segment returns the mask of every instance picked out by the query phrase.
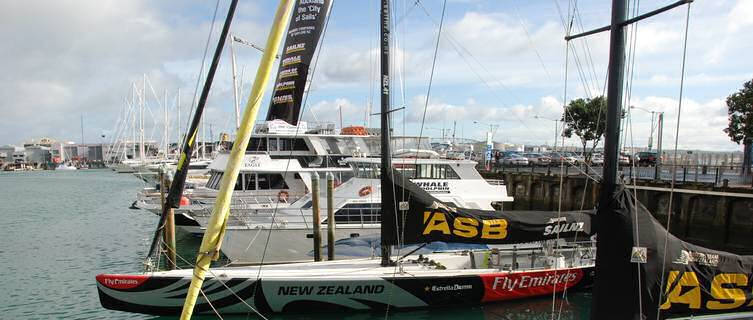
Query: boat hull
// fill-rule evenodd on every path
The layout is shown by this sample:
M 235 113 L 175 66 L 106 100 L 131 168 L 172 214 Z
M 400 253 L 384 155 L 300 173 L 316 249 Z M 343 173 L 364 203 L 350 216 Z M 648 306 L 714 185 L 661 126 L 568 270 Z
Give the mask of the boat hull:
M 405 275 L 384 273 L 380 276 L 340 277 L 325 279 L 318 277 L 261 278 L 251 277 L 207 277 L 202 289 L 220 314 L 245 313 L 252 312 L 246 303 L 263 314 L 280 313 L 350 311 L 362 311 L 390 309 L 407 309 L 441 307 L 455 305 L 473 305 L 501 301 L 530 298 L 548 295 L 565 290 L 580 290 L 589 288 L 593 281 L 593 266 L 554 270 L 510 272 L 504 271 L 471 275 Z M 150 275 L 98 275 L 97 282 L 100 300 L 104 308 L 130 312 L 163 315 L 179 314 L 191 277 L 170 277 Z M 213 313 L 212 309 L 200 295 L 194 313 Z M 234 291 L 235 295 L 222 285 L 221 281 Z

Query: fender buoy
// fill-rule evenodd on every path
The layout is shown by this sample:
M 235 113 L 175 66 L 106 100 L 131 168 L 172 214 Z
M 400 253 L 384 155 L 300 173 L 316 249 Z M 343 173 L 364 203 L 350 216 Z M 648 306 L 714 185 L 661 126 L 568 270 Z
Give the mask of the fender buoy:
M 358 193 L 359 196 L 362 197 L 369 195 L 372 191 L 372 189 L 370 186 L 366 186 L 366 187 L 361 188 Z
M 287 202 L 289 198 L 289 193 L 285 191 L 280 191 L 278 194 L 278 201 L 281 202 Z

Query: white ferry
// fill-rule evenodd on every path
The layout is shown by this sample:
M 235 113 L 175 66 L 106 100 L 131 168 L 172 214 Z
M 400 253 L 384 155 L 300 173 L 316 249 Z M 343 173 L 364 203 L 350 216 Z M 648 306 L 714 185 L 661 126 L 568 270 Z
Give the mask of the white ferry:
M 231 261 L 239 263 L 268 263 L 311 260 L 313 230 L 312 193 L 306 193 L 292 203 L 282 206 L 280 201 L 262 209 L 234 209 L 229 220 L 223 243 L 222 251 Z M 499 181 L 487 181 L 475 170 L 476 162 L 468 160 L 456 160 L 433 158 L 393 158 L 393 165 L 415 183 L 441 201 L 452 203 L 460 207 L 487 210 L 501 207 L 503 202 L 514 201 L 508 194 L 505 185 Z M 359 238 L 377 238 L 380 231 L 380 211 L 381 205 L 379 171 L 379 158 L 355 157 L 344 159 L 354 177 L 335 187 L 333 207 L 336 226 L 335 239 Z M 327 218 L 326 184 L 322 183 L 319 195 L 322 234 L 326 236 Z M 203 229 L 212 213 L 210 208 L 206 210 L 184 212 L 182 216 L 195 220 Z M 338 258 L 351 258 L 346 255 L 338 254 Z

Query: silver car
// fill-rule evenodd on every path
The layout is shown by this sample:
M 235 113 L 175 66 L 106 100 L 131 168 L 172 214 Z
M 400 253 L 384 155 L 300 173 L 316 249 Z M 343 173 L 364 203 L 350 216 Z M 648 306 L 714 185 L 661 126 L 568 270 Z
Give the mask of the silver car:
M 552 161 L 551 157 L 538 153 L 526 153 L 522 155 L 527 159 L 529 164 L 532 165 L 545 166 L 549 165 Z
M 502 164 L 504 165 L 523 166 L 527 166 L 529 163 L 528 159 L 520 155 L 516 154 L 510 154 L 502 158 Z

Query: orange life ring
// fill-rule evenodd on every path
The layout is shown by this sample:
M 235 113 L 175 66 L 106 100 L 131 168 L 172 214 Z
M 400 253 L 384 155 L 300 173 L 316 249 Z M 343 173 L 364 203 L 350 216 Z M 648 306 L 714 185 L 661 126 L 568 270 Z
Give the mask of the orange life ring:
M 285 191 L 280 191 L 278 194 L 278 201 L 281 202 L 287 202 L 289 198 L 289 193 Z
M 358 193 L 359 196 L 362 197 L 369 195 L 372 191 L 372 189 L 370 186 L 366 186 L 366 187 L 361 188 Z

